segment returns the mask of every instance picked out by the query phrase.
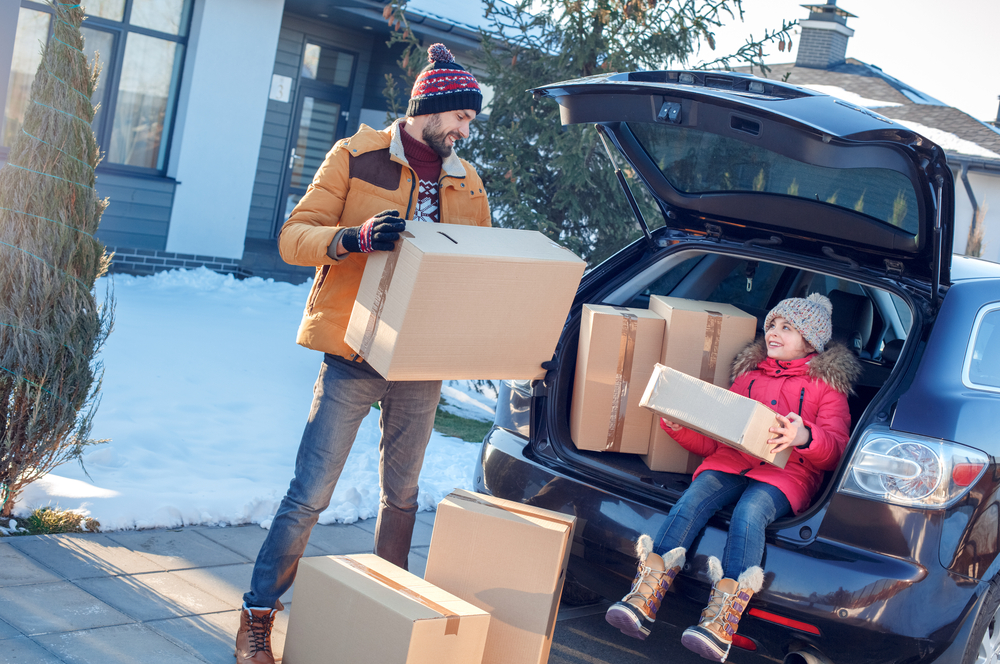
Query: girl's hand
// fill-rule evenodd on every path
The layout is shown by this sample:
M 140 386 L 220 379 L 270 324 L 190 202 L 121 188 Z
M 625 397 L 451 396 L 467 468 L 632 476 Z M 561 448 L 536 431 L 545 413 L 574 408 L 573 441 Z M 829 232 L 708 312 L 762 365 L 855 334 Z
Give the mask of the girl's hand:
M 682 427 L 681 425 L 668 420 L 665 418 L 661 418 L 661 425 L 663 428 L 667 428 L 673 431 L 679 431 Z
M 801 447 L 809 443 L 811 438 L 811 432 L 804 424 L 801 416 L 793 412 L 784 417 L 776 414 L 780 426 L 772 426 L 769 430 L 774 436 L 766 442 L 773 445 L 771 452 L 775 454 L 791 447 Z

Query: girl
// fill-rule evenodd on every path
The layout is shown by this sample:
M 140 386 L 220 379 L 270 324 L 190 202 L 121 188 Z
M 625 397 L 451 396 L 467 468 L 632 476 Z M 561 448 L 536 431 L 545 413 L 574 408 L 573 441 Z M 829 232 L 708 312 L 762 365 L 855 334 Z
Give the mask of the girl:
M 669 512 L 655 539 L 643 534 L 635 545 L 640 567 L 630 592 L 606 612 L 606 620 L 627 635 L 644 640 L 663 598 L 685 561 L 686 551 L 713 514 L 725 506 L 735 503 L 722 561 L 709 556 L 709 576 L 713 584 L 709 603 L 698 624 L 684 631 L 681 644 L 705 658 L 724 663 L 741 616 L 750 598 L 762 588 L 765 527 L 790 512 L 802 513 L 821 484 L 823 472 L 835 468 L 849 439 L 850 419 L 847 397 L 861 371 L 860 363 L 844 345 L 830 345 L 832 303 L 823 295 L 813 294 L 808 297 L 784 299 L 765 317 L 764 338 L 747 345 L 734 360 L 732 391 L 764 403 L 777 412 L 776 425 L 770 428 L 774 453 L 793 447 L 785 468 L 779 468 L 663 418 L 660 425 L 682 446 L 705 459 L 694 474 L 692 483 Z

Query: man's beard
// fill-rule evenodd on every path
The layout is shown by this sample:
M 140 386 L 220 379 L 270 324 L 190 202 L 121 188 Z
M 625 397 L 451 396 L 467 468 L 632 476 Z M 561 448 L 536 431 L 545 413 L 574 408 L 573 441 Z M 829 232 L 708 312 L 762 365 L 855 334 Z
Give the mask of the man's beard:
M 457 132 L 446 133 L 440 130 L 441 122 L 439 118 L 431 118 L 425 126 L 422 132 L 422 138 L 440 157 L 445 158 L 451 156 L 453 150 L 452 146 L 447 144 L 447 140 L 449 136 L 454 137 L 456 141 L 461 140 L 462 136 Z

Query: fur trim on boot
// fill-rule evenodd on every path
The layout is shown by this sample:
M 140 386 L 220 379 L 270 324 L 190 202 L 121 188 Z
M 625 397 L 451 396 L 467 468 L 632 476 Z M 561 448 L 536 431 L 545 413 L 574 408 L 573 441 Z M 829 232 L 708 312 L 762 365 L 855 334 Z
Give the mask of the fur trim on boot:
M 714 556 L 710 556 L 708 559 L 708 575 L 713 585 L 717 584 L 722 579 L 724 575 L 720 560 Z
M 651 631 L 643 623 L 653 623 L 663 600 L 677 574 L 684 565 L 686 549 L 678 547 L 661 556 L 653 552 L 653 541 L 648 535 L 642 535 L 637 541 L 635 551 L 639 560 L 638 571 L 629 593 L 620 601 L 611 606 L 606 613 L 606 621 L 628 636 L 642 640 L 646 638 Z
M 723 578 L 713 584 L 709 604 L 703 611 L 698 625 L 686 629 L 682 635 L 682 645 L 706 659 L 718 662 L 725 662 L 730 650 L 733 635 L 737 632 L 738 624 L 752 596 L 761 590 L 763 583 L 763 570 L 758 566 L 754 566 L 741 573 L 739 579 Z
M 642 534 L 636 542 L 635 549 L 636 555 L 640 562 L 645 561 L 650 554 L 653 553 L 653 542 L 651 537 L 646 534 Z
M 762 568 L 758 566 L 753 566 L 744 571 L 738 578 L 738 583 L 741 588 L 749 588 L 754 594 L 759 593 L 763 585 L 764 577 Z

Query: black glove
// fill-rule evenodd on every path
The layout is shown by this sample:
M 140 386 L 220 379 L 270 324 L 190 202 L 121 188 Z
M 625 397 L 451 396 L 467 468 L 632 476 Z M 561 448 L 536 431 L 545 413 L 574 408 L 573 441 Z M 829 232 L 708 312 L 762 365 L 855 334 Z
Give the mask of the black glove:
M 386 210 L 375 215 L 360 226 L 347 228 L 341 236 L 341 243 L 348 252 L 367 253 L 374 251 L 393 251 L 395 241 L 399 239 L 401 232 L 405 230 L 405 220 L 401 219 L 397 210 Z

